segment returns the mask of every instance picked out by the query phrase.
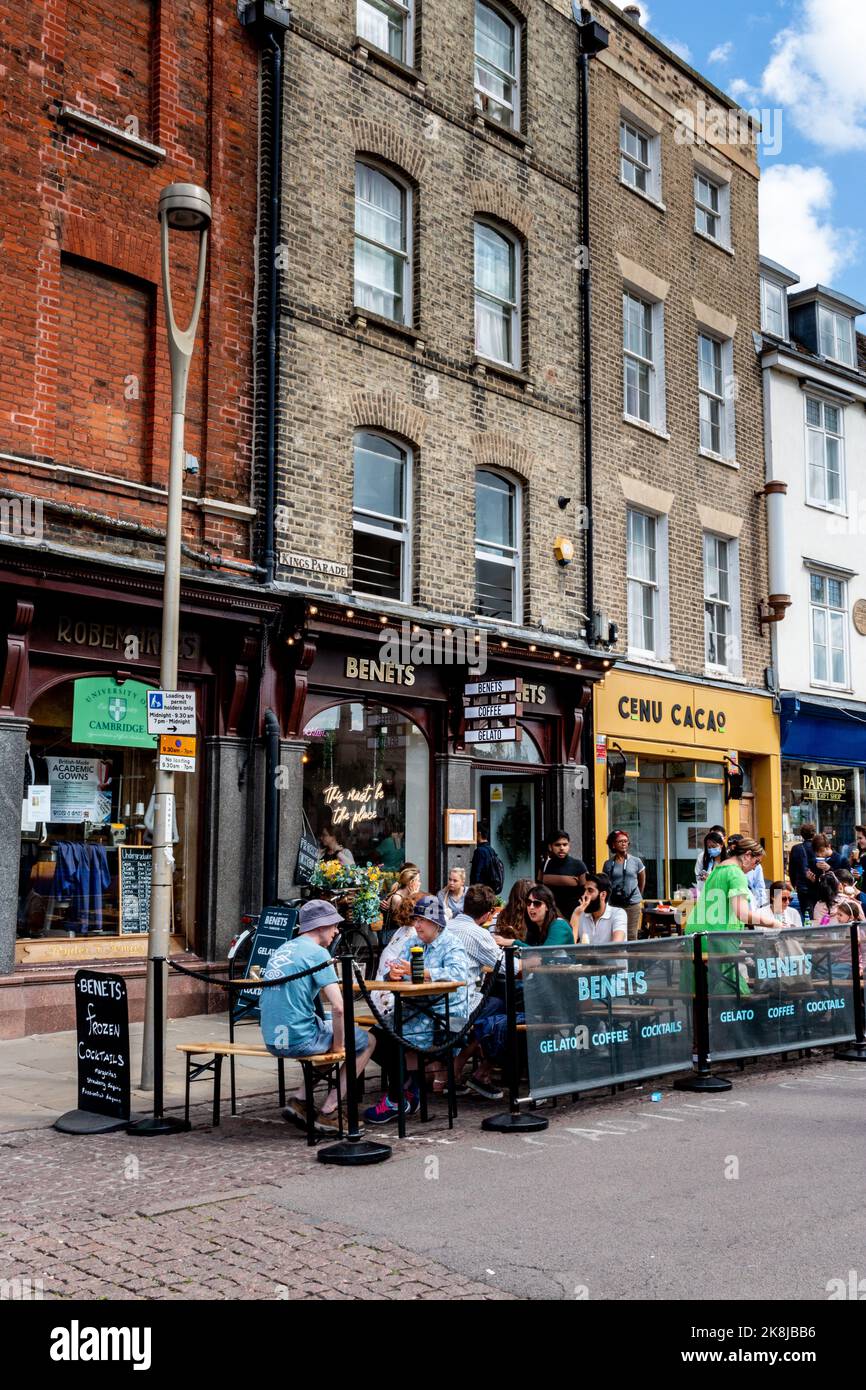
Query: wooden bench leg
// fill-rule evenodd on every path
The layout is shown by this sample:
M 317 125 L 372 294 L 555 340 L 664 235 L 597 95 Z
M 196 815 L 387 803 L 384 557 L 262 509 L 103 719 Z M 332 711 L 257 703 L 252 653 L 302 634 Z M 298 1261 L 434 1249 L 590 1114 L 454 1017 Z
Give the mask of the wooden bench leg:
M 447 1082 L 448 1104 L 448 1128 L 453 1130 L 453 1124 L 457 1109 L 457 1104 L 455 1094 L 456 1082 L 455 1078 L 454 1057 L 453 1049 L 449 1048 L 446 1054 L 447 1060 Z
M 214 1058 L 214 1077 L 213 1100 L 213 1125 L 217 1128 L 220 1124 L 221 1088 L 221 1074 L 223 1057 L 222 1054 L 216 1054 Z
M 314 1082 L 312 1065 L 305 1061 L 301 1061 L 302 1070 L 304 1079 L 307 1123 L 307 1146 L 314 1146 L 316 1142 L 315 1121 Z
M 190 1095 L 191 1073 L 191 1054 L 186 1052 L 185 1098 L 185 1122 L 188 1129 L 190 1120 Z
M 281 1057 L 278 1060 L 278 1075 L 279 1097 L 279 1104 L 281 1108 L 285 1108 L 286 1102 L 285 1071 L 285 1059 Z
M 229 1059 L 230 1065 L 230 1089 L 231 1111 L 232 1116 L 237 1115 L 236 1100 L 236 1087 L 235 1058 L 233 1054 Z

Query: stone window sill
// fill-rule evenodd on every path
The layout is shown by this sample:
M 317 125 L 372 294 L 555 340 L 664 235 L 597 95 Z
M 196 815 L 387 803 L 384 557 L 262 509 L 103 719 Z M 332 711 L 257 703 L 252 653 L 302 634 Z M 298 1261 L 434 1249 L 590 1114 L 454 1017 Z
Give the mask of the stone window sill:
M 652 424 L 631 416 L 623 414 L 623 422 L 630 426 L 634 427 L 665 441 L 669 441 L 671 436 L 668 432 L 663 430 Z
M 97 141 L 155 165 L 165 157 L 166 153 L 165 149 L 130 133 L 105 121 L 98 117 L 67 104 L 63 104 L 58 111 L 58 121 Z
M 473 360 L 474 369 L 480 376 L 488 373 L 498 376 L 505 380 L 523 386 L 530 394 L 534 389 L 534 383 L 529 374 L 523 371 L 487 358 L 476 353 Z
M 426 84 L 423 75 L 420 70 L 399 60 L 389 53 L 376 47 L 368 40 L 356 36 L 352 44 L 352 50 L 358 60 L 365 65 L 371 61 L 376 64 L 388 69 L 406 80 L 414 83 L 418 88 L 425 88 Z
M 618 180 L 621 186 L 625 188 L 639 198 L 661 212 L 667 212 L 666 204 L 658 198 L 645 192 L 629 183 L 620 176 Z
M 734 470 L 739 470 L 740 466 L 738 460 L 727 458 L 715 452 L 699 446 L 698 452 L 699 456 Z
M 694 234 L 703 241 L 730 256 L 735 258 L 735 253 L 732 247 L 708 235 L 704 232 L 697 228 L 694 228 Z
M 524 149 L 527 153 L 531 151 L 531 146 L 527 136 L 518 130 L 509 128 L 487 116 L 473 107 L 471 111 L 471 116 L 474 120 L 478 129 L 491 132 L 501 136 Z
M 411 344 L 417 348 L 423 349 L 424 345 L 419 334 L 411 326 L 400 323 L 356 305 L 350 315 L 350 320 L 355 327 L 361 330 L 372 328 L 380 329 Z

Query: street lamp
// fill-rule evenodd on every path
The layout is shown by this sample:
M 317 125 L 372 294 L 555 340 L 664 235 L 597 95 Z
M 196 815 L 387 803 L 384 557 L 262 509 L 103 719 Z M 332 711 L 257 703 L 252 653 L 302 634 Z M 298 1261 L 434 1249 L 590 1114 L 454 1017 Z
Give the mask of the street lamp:
M 163 599 L 160 684 L 164 691 L 177 689 L 185 406 L 189 372 L 203 296 L 209 227 L 211 223 L 211 198 L 206 190 L 194 184 L 176 183 L 164 188 L 159 199 L 161 265 L 171 371 L 172 405 Z M 165 972 L 161 972 L 163 1030 L 159 1039 L 154 1039 L 155 983 L 154 958 L 169 958 L 173 875 L 174 795 L 174 774 L 156 769 L 155 806 L 152 846 L 152 875 L 141 1088 L 153 1089 L 156 1060 L 161 1081 L 165 1042 L 166 995 Z M 198 234 L 198 266 L 194 305 L 188 327 L 182 331 L 175 320 L 172 300 L 169 243 L 169 231 Z M 147 1132 L 161 1132 L 156 1112 Z M 162 1110 L 161 1097 L 155 1110 Z

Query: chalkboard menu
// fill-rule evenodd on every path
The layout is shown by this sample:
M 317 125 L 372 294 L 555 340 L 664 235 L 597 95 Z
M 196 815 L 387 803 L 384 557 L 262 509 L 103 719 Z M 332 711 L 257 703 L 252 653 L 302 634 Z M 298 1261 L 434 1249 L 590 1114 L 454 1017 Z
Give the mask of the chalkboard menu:
M 78 1073 L 78 1106 L 81 1110 L 122 1119 L 130 1118 L 130 1056 L 126 983 L 121 976 L 83 969 L 76 972 L 75 985 Z
M 246 974 L 250 976 L 256 966 L 263 975 L 272 955 L 277 949 L 291 939 L 298 917 L 298 910 L 274 906 L 263 910 L 260 915 L 246 968 Z M 260 990 L 254 988 L 238 992 L 238 1003 L 242 1006 L 257 1005 L 261 994 Z
M 152 851 L 150 846 L 120 846 L 118 851 L 119 857 L 119 902 L 120 930 L 122 934 L 136 934 L 147 933 L 149 929 L 150 905 L 152 877 Z

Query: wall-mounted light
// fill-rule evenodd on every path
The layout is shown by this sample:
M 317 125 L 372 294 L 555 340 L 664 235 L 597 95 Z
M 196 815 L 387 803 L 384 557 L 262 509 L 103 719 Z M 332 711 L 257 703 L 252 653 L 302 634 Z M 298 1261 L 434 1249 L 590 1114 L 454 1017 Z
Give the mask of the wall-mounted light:
M 573 562 L 575 554 L 575 549 L 571 540 L 561 535 L 556 537 L 553 543 L 553 549 L 554 557 L 558 565 L 563 568 L 569 566 Z

